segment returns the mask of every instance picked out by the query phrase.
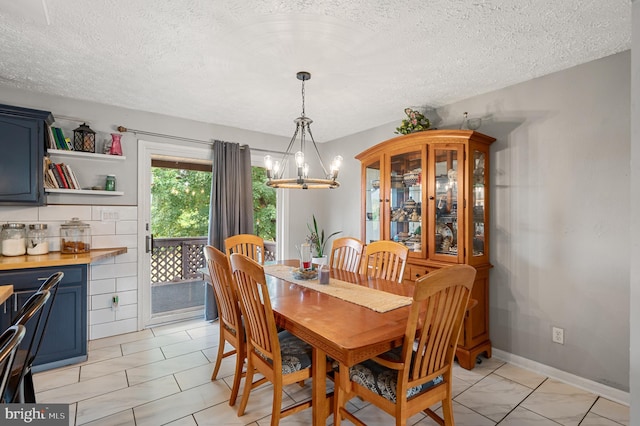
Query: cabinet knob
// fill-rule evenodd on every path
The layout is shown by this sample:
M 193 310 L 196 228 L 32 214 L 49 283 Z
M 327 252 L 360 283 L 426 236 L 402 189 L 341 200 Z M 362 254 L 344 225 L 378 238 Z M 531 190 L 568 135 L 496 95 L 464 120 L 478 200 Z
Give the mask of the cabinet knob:
M 433 196 L 429 196 L 429 200 L 433 200 L 436 198 Z

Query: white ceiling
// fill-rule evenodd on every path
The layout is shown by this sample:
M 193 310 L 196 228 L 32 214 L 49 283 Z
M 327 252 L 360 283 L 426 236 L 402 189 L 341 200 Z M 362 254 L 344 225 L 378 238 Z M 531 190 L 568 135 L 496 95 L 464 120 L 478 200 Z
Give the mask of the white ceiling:
M 631 45 L 631 0 L 143 0 L 0 0 L 0 85 L 253 130 L 290 137 L 294 129 L 293 119 L 301 114 L 301 83 L 295 76 L 297 71 L 311 71 L 312 79 L 306 83 L 306 114 L 314 120 L 313 133 L 319 143 L 401 119 L 405 106 L 437 107 L 629 49 Z

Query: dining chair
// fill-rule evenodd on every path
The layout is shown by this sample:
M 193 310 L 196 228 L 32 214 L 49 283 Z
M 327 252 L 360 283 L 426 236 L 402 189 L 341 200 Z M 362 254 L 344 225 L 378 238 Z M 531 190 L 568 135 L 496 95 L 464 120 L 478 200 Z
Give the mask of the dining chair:
M 245 335 L 238 298 L 232 283 L 232 277 L 228 258 L 224 253 L 212 246 L 208 245 L 204 247 L 204 254 L 207 264 L 219 312 L 220 336 L 216 360 L 211 380 L 215 380 L 219 371 L 222 359 L 235 354 L 236 358 L 235 373 L 229 405 L 235 405 L 239 389 L 243 367 L 246 357 L 246 342 Z M 226 341 L 235 349 L 224 352 Z
M 25 377 L 30 374 L 32 364 L 35 357 L 34 353 L 44 332 L 44 327 L 42 321 L 45 306 L 50 297 L 51 293 L 46 291 L 38 291 L 32 295 L 27 300 L 17 312 L 13 325 L 23 325 L 26 329 L 26 336 L 20 344 L 15 357 L 8 383 L 4 396 L 5 402 L 18 403 L 35 403 L 35 394 L 33 391 L 33 382 L 25 383 Z
M 475 269 L 468 265 L 454 265 L 422 276 L 416 282 L 402 346 L 349 368 L 340 368 L 336 375 L 334 415 L 334 425 L 338 426 L 344 417 L 357 424 L 363 424 L 354 416 L 345 409 L 346 401 L 356 396 L 375 405 L 396 418 L 395 425 L 405 425 L 408 418 L 419 412 L 423 412 L 441 425 L 453 425 L 452 390 L 452 369 L 457 343 L 476 273 Z M 443 419 L 429 408 L 438 402 L 442 403 Z
M 281 410 L 282 396 L 284 386 L 302 381 L 311 377 L 312 347 L 286 331 L 277 332 L 274 314 L 272 308 L 263 267 L 258 263 L 243 254 L 231 254 L 230 259 L 234 281 L 246 327 L 247 347 L 247 370 L 242 399 L 238 412 L 238 416 L 244 415 L 251 390 L 269 381 L 274 387 L 271 426 L 278 425 L 281 418 L 285 417 L 311 407 L 311 401 L 309 400 Z M 254 372 L 259 372 L 263 377 L 253 382 Z
M 24 359 L 22 355 L 28 353 L 23 351 L 19 351 L 17 363 L 24 362 L 25 373 L 20 386 L 21 398 L 28 403 L 35 403 L 35 390 L 33 382 L 33 378 L 31 369 L 34 361 L 38 354 L 44 338 L 51 313 L 54 306 L 56 296 L 58 291 L 59 285 L 64 276 L 64 272 L 57 272 L 50 275 L 42 284 L 38 290 L 38 292 L 48 291 L 50 294 L 49 302 L 43 308 L 40 330 L 37 331 L 39 337 L 35 338 L 35 347 L 30 350 L 28 359 Z
M 26 328 L 21 325 L 13 325 L 6 329 L 0 336 L 0 397 L 4 395 L 8 384 L 12 368 L 17 350 L 20 343 L 25 336 Z M 0 398 L 4 402 L 4 398 Z
M 380 278 L 392 281 L 402 282 L 409 251 L 408 247 L 402 244 L 392 241 L 382 240 L 368 244 L 364 249 L 364 254 L 361 263 L 361 273 L 374 278 Z
M 329 264 L 331 269 L 337 269 L 355 273 L 359 272 L 364 244 L 358 239 L 351 237 L 342 237 L 334 240 L 332 246 Z
M 262 264 L 265 262 L 265 253 L 264 240 L 259 236 L 251 234 L 238 234 L 225 239 L 225 249 L 227 256 L 231 256 L 231 254 L 236 253 L 242 254 Z

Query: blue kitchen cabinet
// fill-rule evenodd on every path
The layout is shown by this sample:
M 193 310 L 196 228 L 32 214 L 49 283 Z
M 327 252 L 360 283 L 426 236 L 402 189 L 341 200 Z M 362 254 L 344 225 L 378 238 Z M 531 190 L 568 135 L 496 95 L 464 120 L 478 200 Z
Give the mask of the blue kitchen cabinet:
M 0 166 L 0 205 L 42 205 L 46 204 L 44 188 L 44 180 L 43 165 L 47 127 L 55 120 L 50 112 L 4 105 L 0 105 Z
M 34 362 L 34 372 L 85 361 L 87 357 L 87 276 L 88 264 L 77 265 L 23 269 L 0 272 L 0 284 L 12 284 L 14 288 L 14 295 L 6 302 L 2 312 L 2 328 L 4 329 L 12 323 L 16 312 L 31 295 L 36 292 L 44 280 L 52 274 L 59 271 L 64 272 L 64 277 L 60 283 L 54 303 L 47 302 L 44 313 L 48 309 L 52 309 L 40 350 Z

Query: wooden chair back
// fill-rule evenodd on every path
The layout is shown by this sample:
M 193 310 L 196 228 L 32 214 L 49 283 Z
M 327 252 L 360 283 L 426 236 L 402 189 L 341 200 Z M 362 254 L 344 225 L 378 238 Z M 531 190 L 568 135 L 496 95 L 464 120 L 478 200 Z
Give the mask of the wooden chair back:
M 228 257 L 235 253 L 242 254 L 263 265 L 265 261 L 265 255 L 264 240 L 259 236 L 251 234 L 238 234 L 225 239 L 225 250 Z
M 219 371 L 222 359 L 235 354 L 236 358 L 235 372 L 231 395 L 229 401 L 230 406 L 234 406 L 238 394 L 242 371 L 246 356 L 246 344 L 244 328 L 238 298 L 232 276 L 228 258 L 224 253 L 212 246 L 206 245 L 203 250 L 218 308 L 220 331 L 220 336 L 216 360 L 211 380 L 215 380 Z M 229 343 L 234 349 L 225 353 L 225 342 Z
M 403 358 L 405 366 L 411 366 L 407 378 L 407 390 L 413 386 L 427 382 L 438 376 L 449 373 L 452 367 L 459 335 L 476 274 L 476 269 L 468 265 L 456 265 L 428 273 L 417 280 L 403 344 Z M 416 354 L 413 363 L 411 360 L 414 349 Z
M 395 425 L 406 425 L 408 418 L 422 411 L 441 425 L 453 425 L 452 390 L 452 368 L 458 340 L 476 274 L 475 269 L 468 265 L 454 265 L 422 276 L 417 280 L 406 328 L 400 357 L 382 355 L 372 358 L 375 363 L 397 374 L 395 394 L 395 401 L 376 393 L 366 386 L 351 381 L 350 389 L 342 383 L 348 378 L 339 377 L 341 385 L 336 392 L 335 425 L 340 425 L 340 421 L 344 416 L 357 424 L 357 418 L 345 409 L 346 400 L 358 395 L 365 400 L 374 404 L 396 418 Z M 442 403 L 443 419 L 429 408 L 438 402 Z M 409 392 L 431 382 L 432 386 L 422 390 L 416 395 Z M 343 375 L 342 369 L 339 375 Z
M 384 240 L 371 243 L 366 246 L 364 250 L 364 256 L 361 265 L 361 273 L 365 274 L 374 278 L 380 278 L 398 282 L 402 282 L 409 251 L 408 247 L 397 242 Z
M 8 385 L 16 353 L 19 345 L 25 336 L 26 328 L 21 325 L 13 325 L 6 329 L 0 336 L 0 397 L 4 402 L 5 391 Z
M 308 354 L 309 366 L 303 367 L 301 363 L 298 370 L 287 364 L 287 372 L 283 371 L 283 365 L 280 338 L 285 338 L 283 345 L 284 349 L 301 348 L 300 344 L 307 345 L 293 336 L 296 342 L 291 339 L 287 340 L 285 336 L 290 334 L 284 331 L 279 335 L 277 330 L 263 267 L 257 262 L 242 254 L 231 254 L 230 259 L 232 272 L 245 322 L 247 341 L 247 368 L 242 400 L 238 409 L 238 416 L 243 416 L 251 390 L 268 381 L 273 384 L 274 392 L 271 410 L 272 414 L 271 425 L 278 425 L 280 418 L 293 414 L 312 405 L 310 401 L 303 401 L 281 410 L 284 386 L 292 383 L 301 382 L 311 377 L 311 347 Z M 253 382 L 254 372 L 259 372 L 263 377 Z
M 273 370 L 280 371 L 281 366 L 275 364 L 280 362 L 280 349 L 277 334 L 277 330 L 266 283 L 266 279 L 263 268 L 260 264 L 245 255 L 236 254 L 230 256 L 232 270 L 245 323 L 248 345 L 247 349 L 248 353 L 258 351 L 265 357 L 274 361 Z
M 359 272 L 364 244 L 358 239 L 350 237 L 342 237 L 336 239 L 333 241 L 329 264 L 332 269 L 337 269 L 355 273 Z
M 224 253 L 212 246 L 208 245 L 204 247 L 204 253 L 212 283 L 215 297 L 218 307 L 221 325 L 231 329 L 238 333 L 244 334 L 238 298 L 233 285 L 231 271 L 228 258 Z M 244 341 L 244 336 L 238 336 L 238 338 L 242 337 Z

